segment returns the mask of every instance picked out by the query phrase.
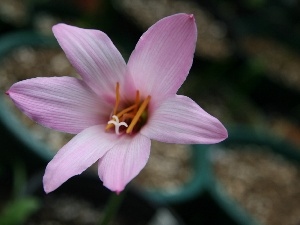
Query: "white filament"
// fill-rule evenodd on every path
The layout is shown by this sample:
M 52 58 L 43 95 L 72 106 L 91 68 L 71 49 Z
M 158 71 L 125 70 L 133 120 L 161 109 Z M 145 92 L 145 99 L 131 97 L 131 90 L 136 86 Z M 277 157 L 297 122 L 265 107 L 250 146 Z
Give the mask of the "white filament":
M 119 122 L 119 118 L 115 115 L 112 116 L 113 119 L 109 121 L 108 120 L 108 124 L 114 124 L 115 126 L 115 131 L 117 135 L 120 135 L 119 130 L 120 126 L 122 126 L 122 125 L 126 127 L 128 127 L 128 124 L 124 122 Z

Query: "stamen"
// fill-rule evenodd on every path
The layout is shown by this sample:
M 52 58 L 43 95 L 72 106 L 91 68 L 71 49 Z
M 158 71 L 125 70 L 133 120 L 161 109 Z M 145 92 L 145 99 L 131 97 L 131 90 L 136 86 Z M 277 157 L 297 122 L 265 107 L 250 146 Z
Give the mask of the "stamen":
M 135 115 L 136 114 L 130 113 L 131 114 L 127 113 L 122 116 L 122 120 L 124 121 L 128 119 L 133 119 Z
M 116 99 L 115 106 L 113 111 L 113 115 L 116 115 L 120 100 L 120 94 L 119 89 L 120 87 L 119 82 L 117 82 L 116 87 Z
M 118 118 L 122 118 L 120 117 L 122 116 L 128 112 L 129 112 L 135 108 L 139 107 L 137 106 L 139 105 L 133 105 L 123 110 L 116 115 Z M 106 130 L 110 130 L 108 129 L 112 128 L 113 125 L 111 123 L 106 126 Z
M 142 114 L 145 110 L 151 98 L 150 94 L 143 102 L 139 108 L 137 112 L 131 122 L 129 126 L 126 131 L 127 134 L 131 133 L 134 127 L 138 121 Z
M 117 118 L 118 116 L 119 118 L 124 114 L 132 110 L 133 110 L 133 109 L 138 107 L 139 106 L 135 104 L 123 110 L 117 114 Z
M 138 105 L 140 100 L 139 89 L 138 91 L 137 89 L 136 94 L 135 104 Z M 133 113 L 136 114 L 136 113 L 138 109 L 137 107 L 135 108 Z
M 133 110 L 133 115 L 135 115 L 138 109 L 139 101 L 139 92 L 137 89 L 136 95 L 135 104 L 131 105 L 131 106 L 124 109 L 120 112 L 117 114 L 116 114 L 119 103 L 119 102 L 116 101 L 120 101 L 120 97 L 118 96 L 119 92 L 119 83 L 117 83 L 116 92 L 116 100 L 115 107 L 113 113 L 113 115 L 115 115 L 119 118 L 121 118 L 124 114 Z M 108 130 L 113 127 L 113 124 L 109 124 L 106 126 L 106 130 Z M 133 119 L 133 116 L 132 117 Z
M 133 130 L 136 125 L 136 124 L 140 123 L 144 120 L 143 118 L 144 112 L 148 105 L 151 98 L 151 96 L 148 96 L 140 105 L 140 94 L 138 89 L 136 92 L 135 102 L 119 112 L 118 111 L 121 99 L 120 92 L 120 85 L 117 81 L 116 88 L 116 94 L 115 105 L 113 109 L 112 116 L 113 114 L 112 119 L 108 121 L 107 125 L 105 129 L 106 131 L 110 129 L 114 126 L 115 126 L 115 130 L 116 134 L 120 134 L 119 130 L 121 125 L 127 127 L 126 132 L 127 134 L 132 133 Z M 119 121 L 121 120 L 122 122 Z
M 115 131 L 117 135 L 120 135 L 119 130 L 120 126 L 122 126 L 122 125 L 126 127 L 128 127 L 127 123 L 123 122 L 119 122 L 119 118 L 115 115 L 114 115 L 111 117 L 115 120 L 112 120 L 108 121 L 108 124 L 114 124 L 115 126 Z

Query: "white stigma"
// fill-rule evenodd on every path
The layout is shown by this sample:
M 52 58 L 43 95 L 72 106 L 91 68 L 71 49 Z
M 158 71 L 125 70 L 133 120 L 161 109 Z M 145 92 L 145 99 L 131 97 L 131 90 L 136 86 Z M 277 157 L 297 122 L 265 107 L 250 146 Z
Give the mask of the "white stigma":
M 115 131 L 117 135 L 120 135 L 119 130 L 120 126 L 122 126 L 122 125 L 126 127 L 128 127 L 128 124 L 124 122 L 119 122 L 119 118 L 115 115 L 112 116 L 113 119 L 109 121 L 108 120 L 108 124 L 114 124 L 115 126 Z

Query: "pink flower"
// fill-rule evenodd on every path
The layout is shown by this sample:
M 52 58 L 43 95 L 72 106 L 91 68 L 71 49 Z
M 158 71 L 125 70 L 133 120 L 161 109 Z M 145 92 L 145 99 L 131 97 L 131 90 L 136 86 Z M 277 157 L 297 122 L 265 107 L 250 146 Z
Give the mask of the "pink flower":
M 54 190 L 71 177 L 79 174 L 98 161 L 98 174 L 104 185 L 112 191 L 121 192 L 127 184 L 140 172 L 147 162 L 150 152 L 151 139 L 169 143 L 192 144 L 209 144 L 219 142 L 227 138 L 227 132 L 223 125 L 215 118 L 207 113 L 188 97 L 175 94 L 186 78 L 191 67 L 196 44 L 197 32 L 193 15 L 177 14 L 158 21 L 143 34 L 131 55 L 127 65 L 119 52 L 108 37 L 102 31 L 83 29 L 63 24 L 59 24 L 53 27 L 54 34 L 69 60 L 83 79 L 68 77 L 35 78 L 22 81 L 13 85 L 7 92 L 17 106 L 29 117 L 40 124 L 59 131 L 77 134 L 71 141 L 61 148 L 47 166 L 43 180 L 44 188 L 47 193 Z

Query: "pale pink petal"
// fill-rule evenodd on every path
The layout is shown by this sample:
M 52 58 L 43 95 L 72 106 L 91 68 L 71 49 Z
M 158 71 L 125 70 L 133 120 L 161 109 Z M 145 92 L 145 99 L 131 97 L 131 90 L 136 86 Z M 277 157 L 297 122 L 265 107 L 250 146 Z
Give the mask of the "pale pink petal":
M 69 60 L 83 79 L 97 94 L 111 97 L 115 97 L 115 90 L 116 82 L 122 83 L 125 74 L 126 64 L 120 53 L 116 48 L 107 35 L 101 31 L 95 30 L 78 28 L 76 27 L 63 24 L 58 24 L 53 27 L 54 34 Z
M 188 74 L 192 64 L 195 48 L 197 36 L 197 31 L 194 16 L 182 13 L 164 18 L 156 23 L 145 32 L 141 37 L 129 59 L 128 66 L 129 72 L 133 78 L 136 87 L 146 95 L 151 95 L 154 102 L 157 102 L 164 99 L 169 96 L 175 94 L 186 78 Z
M 7 92 L 18 108 L 22 111 L 30 118 L 40 124 L 47 127 L 64 132 L 73 133 L 75 134 L 90 126 L 107 123 L 107 117 L 110 114 L 111 108 L 108 108 L 107 103 L 103 102 L 82 80 L 70 77 L 53 77 L 51 78 L 35 78 L 22 81 L 14 84 Z
M 111 133 L 105 133 L 105 126 L 98 125 L 98 126 L 89 127 L 77 135 L 68 143 L 62 148 L 58 152 L 55 156 L 49 163 L 46 168 L 45 174 L 43 178 L 44 189 L 46 193 L 48 193 L 56 189 L 63 183 L 73 176 L 80 174 L 93 164 L 115 145 L 116 135 Z
M 227 131 L 220 121 L 203 110 L 196 103 L 186 96 L 176 95 L 164 101 L 159 108 L 154 111 L 146 125 L 142 128 L 141 133 L 151 139 L 163 142 L 182 144 L 208 144 L 217 143 L 227 138 Z
M 113 191 L 118 193 L 122 191 L 125 187 L 128 182 L 129 182 L 143 169 L 147 162 L 149 157 L 151 143 L 150 139 L 139 134 L 137 134 L 133 137 L 131 137 L 126 135 L 122 136 L 122 140 L 109 151 L 99 160 L 99 164 L 98 171 L 100 179 L 103 181 L 103 185 Z

